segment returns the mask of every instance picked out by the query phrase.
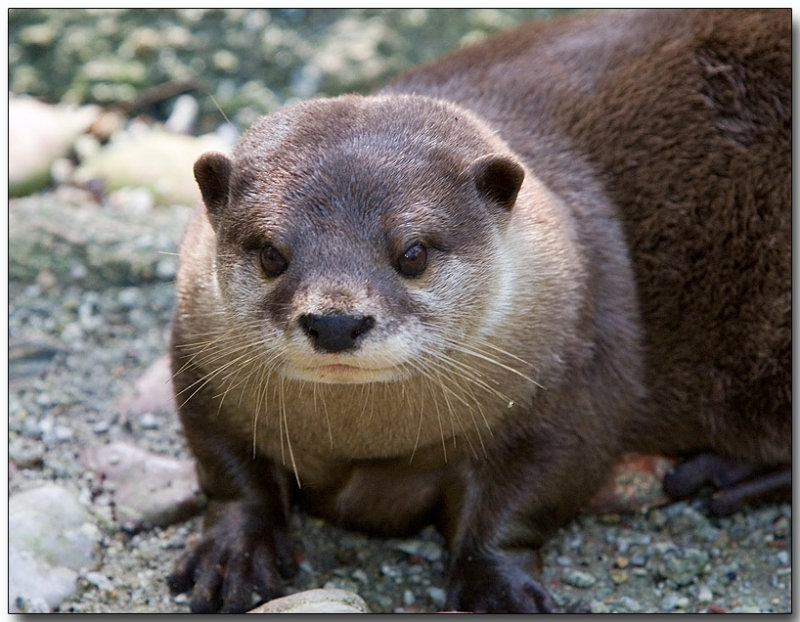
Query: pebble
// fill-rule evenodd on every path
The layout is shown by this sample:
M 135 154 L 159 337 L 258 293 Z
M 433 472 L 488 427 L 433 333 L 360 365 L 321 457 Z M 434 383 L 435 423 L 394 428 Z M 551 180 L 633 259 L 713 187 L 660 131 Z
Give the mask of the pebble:
M 668 522 L 669 518 L 665 512 L 659 508 L 655 508 L 649 512 L 648 519 L 651 525 L 657 530 L 661 530 Z
M 25 438 L 16 438 L 9 443 L 8 450 L 8 456 L 10 460 L 16 463 L 18 467 L 28 468 L 41 466 L 44 455 L 44 447 L 40 444 Z
M 709 560 L 709 552 L 694 548 L 685 548 L 681 550 L 669 551 L 665 553 L 661 562 L 658 566 L 659 572 L 672 586 L 679 587 L 688 585 L 695 581 L 702 573 Z
M 631 612 L 638 612 L 642 610 L 642 605 L 637 601 L 627 596 L 622 596 L 617 602 L 622 611 Z
M 710 603 L 713 599 L 713 594 L 711 589 L 706 585 L 702 585 L 698 591 L 697 600 L 701 603 Z
M 564 582 L 575 587 L 582 588 L 587 588 L 593 586 L 597 580 L 595 576 L 587 572 L 576 570 L 568 570 L 563 575 Z
M 85 579 L 99 589 L 107 591 L 111 591 L 115 588 L 113 584 L 104 574 L 97 572 L 87 572 L 85 575 Z
M 142 415 L 139 419 L 139 423 L 142 429 L 149 430 L 154 430 L 160 428 L 160 422 L 159 418 L 152 413 L 149 412 Z
M 443 550 L 440 545 L 432 541 L 415 539 L 404 541 L 395 546 L 395 548 L 412 556 L 417 556 L 422 558 L 429 562 L 435 562 L 441 560 L 443 555 Z
M 446 592 L 443 588 L 435 586 L 430 586 L 425 590 L 426 596 L 438 607 L 444 607 L 446 603 Z
M 661 605 L 663 611 L 668 612 L 677 609 L 685 608 L 689 603 L 688 598 L 676 593 L 667 594 L 662 600 Z
M 396 566 L 388 564 L 382 564 L 380 570 L 381 574 L 388 577 L 393 578 L 398 578 L 402 576 L 401 570 Z
M 361 583 L 365 584 L 369 583 L 369 576 L 365 573 L 363 569 L 359 568 L 351 572 L 351 577 Z
M 784 516 L 780 516 L 775 522 L 773 526 L 773 530 L 775 537 L 779 538 L 783 538 L 787 537 L 790 531 L 790 523 L 788 518 Z

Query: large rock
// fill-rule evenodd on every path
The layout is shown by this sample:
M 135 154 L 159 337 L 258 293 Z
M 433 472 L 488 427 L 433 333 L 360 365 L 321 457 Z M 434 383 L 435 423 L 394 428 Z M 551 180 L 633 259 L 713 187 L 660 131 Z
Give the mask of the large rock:
M 99 548 L 101 533 L 86 510 L 71 491 L 57 485 L 48 485 L 12 495 L 9 500 L 9 609 L 13 611 L 48 611 L 58 606 L 60 602 L 75 593 L 79 573 L 98 568 L 99 560 Z
M 80 135 L 96 120 L 101 110 L 95 106 L 78 107 L 63 105 L 49 105 L 31 98 L 12 96 L 9 100 L 9 160 L 8 164 L 9 184 L 9 195 L 20 196 L 34 192 L 46 186 L 50 179 L 50 169 L 55 160 L 68 154 L 76 139 Z
M 101 289 L 112 285 L 129 286 L 145 282 L 174 280 L 177 263 L 176 250 L 192 208 L 178 206 L 139 210 L 130 204 L 98 206 L 76 189 L 61 188 L 57 192 L 11 200 L 9 214 L 9 279 L 25 283 L 35 282 L 42 271 L 46 271 L 62 284 L 78 281 L 87 289 Z
M 199 488 L 193 461 L 175 459 L 151 453 L 127 443 L 116 442 L 110 444 L 89 448 L 82 456 L 83 463 L 97 475 L 102 487 L 112 494 L 115 502 L 115 517 L 123 529 L 133 532 L 157 526 L 164 526 L 185 519 L 201 510 L 205 502 Z
M 198 137 L 171 133 L 157 129 L 126 132 L 117 136 L 108 144 L 81 164 L 75 173 L 74 181 L 82 186 L 92 181 L 101 181 L 106 190 L 117 190 L 127 187 L 144 187 L 149 189 L 158 203 L 166 205 L 183 205 L 192 206 L 200 202 L 201 196 L 193 175 L 193 163 L 205 151 L 229 152 L 231 146 L 214 134 Z

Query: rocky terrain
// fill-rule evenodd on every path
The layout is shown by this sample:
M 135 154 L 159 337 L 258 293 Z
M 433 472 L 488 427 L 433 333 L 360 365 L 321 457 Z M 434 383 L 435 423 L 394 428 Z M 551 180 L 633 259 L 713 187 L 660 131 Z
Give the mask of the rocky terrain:
M 204 149 L 229 147 L 242 127 L 294 98 L 371 88 L 405 67 L 524 19 L 541 17 L 537 11 L 333 10 L 13 10 L 9 14 L 10 155 L 9 256 L 9 608 L 20 612 L 188 612 L 188 596 L 170 594 L 163 579 L 200 528 L 198 513 L 202 505 L 170 393 L 164 357 L 174 296 L 177 245 L 197 194 L 191 178 L 191 162 Z M 631 460 L 592 509 L 557 534 L 541 552 L 542 578 L 562 607 L 574 611 L 617 612 L 791 612 L 791 504 L 773 504 L 748 509 L 725 518 L 709 518 L 702 499 L 667 503 L 656 482 L 668 462 L 649 457 Z M 344 531 L 296 511 L 292 519 L 301 571 L 286 587 L 292 593 L 323 587 L 348 591 L 328 594 L 343 607 L 362 607 L 349 593 L 359 593 L 370 612 L 423 612 L 443 609 L 447 555 L 440 537 L 430 528 L 409 539 L 377 539 Z M 314 592 L 305 605 L 320 607 L 318 597 Z

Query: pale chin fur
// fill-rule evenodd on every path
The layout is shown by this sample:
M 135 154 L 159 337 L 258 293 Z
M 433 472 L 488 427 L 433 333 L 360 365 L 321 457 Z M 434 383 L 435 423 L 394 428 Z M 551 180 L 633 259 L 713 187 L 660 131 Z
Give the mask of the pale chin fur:
M 287 379 L 324 384 L 364 384 L 380 382 L 392 382 L 401 380 L 406 376 L 394 368 L 373 369 L 344 364 L 326 364 L 313 367 L 296 367 L 291 365 L 281 368 L 279 373 Z

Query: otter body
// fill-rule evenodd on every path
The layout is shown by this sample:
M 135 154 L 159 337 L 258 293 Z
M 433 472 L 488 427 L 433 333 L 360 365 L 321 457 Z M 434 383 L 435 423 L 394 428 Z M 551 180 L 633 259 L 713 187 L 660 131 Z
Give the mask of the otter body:
M 192 610 L 246 610 L 254 586 L 265 598 L 280 594 L 281 578 L 296 572 L 286 523 L 291 500 L 339 524 L 385 534 L 407 533 L 435 521 L 451 549 L 449 606 L 472 611 L 552 611 L 548 592 L 503 554 L 507 546 L 539 546 L 548 532 L 577 514 L 623 452 L 708 453 L 754 465 L 747 473 L 785 467 L 791 463 L 791 135 L 790 12 L 627 11 L 526 25 L 407 73 L 377 94 L 310 101 L 260 119 L 243 137 L 231 158 L 209 153 L 194 166 L 206 208 L 197 212 L 182 246 L 172 350 L 175 390 L 183 424 L 208 500 L 204 537 L 169 579 L 174 590 L 193 588 Z M 679 492 L 699 477 L 696 468 L 674 478 Z

